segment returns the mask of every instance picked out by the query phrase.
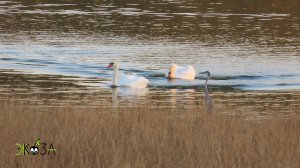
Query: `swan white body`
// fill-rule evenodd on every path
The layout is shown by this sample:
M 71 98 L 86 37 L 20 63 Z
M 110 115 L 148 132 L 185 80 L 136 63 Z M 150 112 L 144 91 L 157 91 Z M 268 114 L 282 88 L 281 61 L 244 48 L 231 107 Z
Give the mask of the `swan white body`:
M 175 64 L 172 64 L 166 74 L 166 77 L 171 78 L 184 79 L 191 80 L 195 79 L 195 75 L 196 73 L 194 68 L 192 67 L 194 66 L 189 65 L 183 66 L 179 66 Z
M 144 88 L 148 86 L 149 80 L 143 77 L 133 76 L 135 75 L 127 75 L 123 74 L 119 75 L 119 64 L 117 63 L 112 63 L 108 66 L 114 68 L 112 83 L 112 86 L 117 86 L 115 87 L 122 86 L 136 88 Z
M 143 88 L 147 87 L 147 86 L 149 82 L 149 80 L 143 77 L 140 77 L 132 75 L 127 75 L 123 74 L 121 75 L 120 75 L 118 83 L 116 86 L 125 86 L 135 88 Z

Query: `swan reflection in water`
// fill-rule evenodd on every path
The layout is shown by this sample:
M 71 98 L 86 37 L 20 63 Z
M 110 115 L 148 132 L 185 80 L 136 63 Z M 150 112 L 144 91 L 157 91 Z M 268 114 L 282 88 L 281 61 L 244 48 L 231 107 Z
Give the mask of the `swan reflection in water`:
M 210 73 L 209 71 L 206 71 L 199 73 L 202 74 L 206 75 L 206 80 L 204 88 L 205 90 L 205 96 L 204 98 L 207 112 L 213 112 L 213 103 L 212 99 L 209 95 L 208 88 L 208 81 L 210 77 Z
M 135 106 L 139 100 L 143 98 L 148 94 L 149 90 L 148 88 L 140 88 L 122 87 L 113 87 L 112 90 L 112 101 L 113 107 L 119 107 L 120 104 L 118 103 L 124 102 L 131 103 Z
M 122 87 L 113 87 L 112 90 L 112 101 L 113 107 L 118 107 L 123 104 L 119 104 L 121 103 L 128 104 L 130 105 L 137 106 L 139 101 L 140 102 L 145 103 L 145 98 L 148 94 L 149 90 L 148 88 L 142 88 Z M 190 103 L 188 102 L 182 102 L 182 100 L 186 100 L 188 101 L 192 99 L 196 99 L 196 94 L 195 90 L 191 89 L 181 91 L 177 89 L 170 89 L 169 95 L 171 99 L 170 100 L 170 105 L 175 106 L 179 105 L 176 103 L 180 102 L 184 105 L 186 105 Z M 208 82 L 210 75 L 209 71 L 204 71 L 206 72 L 199 73 L 205 75 L 206 80 L 205 82 L 204 91 L 205 97 L 204 95 L 204 100 L 207 112 L 213 112 L 213 103 L 212 99 L 209 95 L 208 88 Z M 171 82 L 175 82 L 174 78 L 173 80 L 168 81 Z M 139 100 L 144 99 L 144 102 Z

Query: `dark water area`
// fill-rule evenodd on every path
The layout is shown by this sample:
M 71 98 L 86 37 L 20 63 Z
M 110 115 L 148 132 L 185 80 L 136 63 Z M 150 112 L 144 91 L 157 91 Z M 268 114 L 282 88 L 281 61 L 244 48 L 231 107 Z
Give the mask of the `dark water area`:
M 0 94 L 4 97 L 16 96 L 22 99 L 27 99 L 31 96 L 38 95 L 44 97 L 43 101 L 49 101 L 55 104 L 64 104 L 66 100 L 70 101 L 87 100 L 88 104 L 116 106 L 121 105 L 138 105 L 149 104 L 155 106 L 177 106 L 186 107 L 203 106 L 204 84 L 205 80 L 200 72 L 208 70 L 212 75 L 209 81 L 210 94 L 215 104 L 238 109 L 244 113 L 262 114 L 278 109 L 283 112 L 293 111 L 300 106 L 299 98 L 300 88 L 300 2 L 291 0 L 284 1 L 274 0 L 250 1 L 243 0 L 239 1 L 227 0 L 223 1 L 169 0 L 138 1 L 124 0 L 107 1 L 93 0 L 28 0 L 14 1 L 0 1 L 0 84 L 2 88 Z M 121 65 L 121 72 L 127 74 L 133 74 L 146 77 L 150 82 L 148 89 L 134 90 L 127 88 L 111 89 L 112 71 L 106 69 L 107 63 L 117 60 Z M 192 81 L 178 80 L 170 82 L 164 78 L 164 74 L 171 63 L 194 66 L 196 70 L 196 79 Z
M 229 0 L 222 1 L 172 0 L 135 1 L 125 0 L 104 1 L 90 0 L 85 1 L 75 0 L 23 0 L 21 1 L 1 1 L 0 6 L 1 21 L 0 25 L 2 31 L 12 33 L 23 31 L 35 32 L 37 34 L 46 32 L 65 33 L 75 33 L 119 35 L 132 36 L 151 38 L 171 37 L 176 39 L 213 40 L 217 37 L 235 41 L 251 39 L 256 42 L 262 41 L 271 43 L 275 40 L 276 43 L 283 42 L 287 37 L 292 38 L 299 36 L 299 2 L 291 0 L 283 1 L 274 0 L 252 1 L 243 0 L 239 1 Z M 272 39 L 276 37 L 282 39 Z

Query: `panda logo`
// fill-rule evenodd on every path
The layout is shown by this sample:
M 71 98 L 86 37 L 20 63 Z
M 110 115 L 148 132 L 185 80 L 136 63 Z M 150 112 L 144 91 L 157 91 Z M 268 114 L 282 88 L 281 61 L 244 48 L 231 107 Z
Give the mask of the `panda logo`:
M 33 155 L 37 155 L 39 151 L 38 147 L 34 146 L 30 147 L 30 153 Z

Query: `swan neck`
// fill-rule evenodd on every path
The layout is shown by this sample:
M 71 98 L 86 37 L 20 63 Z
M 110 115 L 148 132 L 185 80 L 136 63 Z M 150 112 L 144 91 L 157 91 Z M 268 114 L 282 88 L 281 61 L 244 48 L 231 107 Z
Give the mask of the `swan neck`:
M 112 84 L 114 86 L 118 86 L 119 71 L 119 67 L 115 66 L 117 67 L 114 67 L 113 75 Z
M 169 76 L 169 78 L 175 78 L 176 66 L 174 65 L 172 65 L 170 69 Z

